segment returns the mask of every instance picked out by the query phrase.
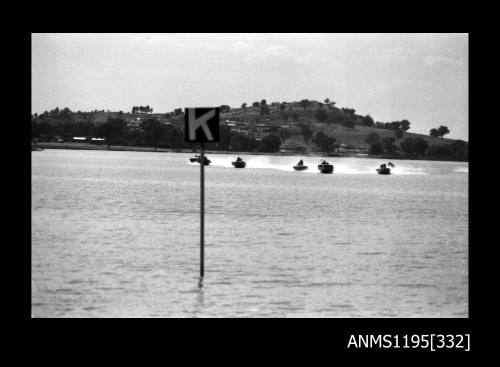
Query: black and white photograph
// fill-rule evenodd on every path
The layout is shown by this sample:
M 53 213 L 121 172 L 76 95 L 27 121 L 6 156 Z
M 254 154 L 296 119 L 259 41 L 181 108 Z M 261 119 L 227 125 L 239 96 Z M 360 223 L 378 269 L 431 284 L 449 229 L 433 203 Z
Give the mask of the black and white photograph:
M 31 318 L 284 318 L 373 319 L 416 318 L 469 319 L 469 33 L 31 33 Z

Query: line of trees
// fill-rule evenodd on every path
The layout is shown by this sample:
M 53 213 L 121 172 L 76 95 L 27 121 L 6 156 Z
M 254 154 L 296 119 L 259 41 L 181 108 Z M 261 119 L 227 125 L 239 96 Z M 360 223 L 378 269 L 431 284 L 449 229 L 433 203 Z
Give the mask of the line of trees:
M 428 158 L 442 159 L 446 159 L 462 161 L 468 161 L 469 157 L 469 147 L 467 142 L 460 140 L 456 140 L 449 144 L 444 144 L 434 145 L 430 146 L 426 154 Z
M 152 108 L 148 105 L 146 106 L 133 106 L 132 111 L 133 114 L 140 112 L 141 113 L 151 113 L 153 112 L 153 108 Z
M 33 140 L 52 141 L 57 136 L 64 138 L 69 138 L 73 136 L 97 136 L 97 129 L 95 124 L 89 121 L 84 120 L 76 121 L 50 121 L 46 119 L 37 120 L 32 118 L 31 127 L 31 136 Z
M 312 136 L 313 135 L 313 131 L 308 127 L 308 125 L 302 123 L 298 126 L 300 127 L 302 136 L 304 140 L 305 145 L 305 149 L 307 149 L 307 145 L 309 140 Z
M 33 141 L 52 141 L 61 138 L 65 141 L 70 141 L 74 136 L 89 137 L 101 137 L 105 139 L 105 143 L 109 150 L 111 145 L 137 146 L 144 147 L 175 149 L 192 147 L 193 146 L 184 142 L 184 129 L 171 124 L 161 123 L 156 116 L 151 116 L 143 120 L 137 128 L 129 127 L 127 121 L 121 117 L 109 117 L 106 122 L 98 125 L 88 121 L 69 121 L 56 123 L 33 118 L 31 122 L 31 137 Z M 207 144 L 207 149 L 222 150 L 245 151 L 278 152 L 282 143 L 290 136 L 290 132 L 286 129 L 276 127 L 271 134 L 264 137 L 259 141 L 255 137 L 233 131 L 229 126 L 221 125 L 219 133 L 221 142 Z
M 335 107 L 335 103 L 326 98 L 323 103 L 321 102 L 311 101 L 307 99 L 302 99 L 298 104 L 304 111 L 311 107 L 318 106 L 314 112 L 314 117 L 317 121 L 329 124 L 340 124 L 349 129 L 353 129 L 357 125 L 403 132 L 410 130 L 411 122 L 405 119 L 399 121 L 385 122 L 376 121 L 368 114 L 364 116 L 357 115 L 355 109 L 346 107 L 342 108 Z M 293 103 L 288 103 L 290 111 L 286 111 L 287 102 L 283 102 L 279 106 L 277 111 L 280 118 L 287 122 L 291 116 L 295 122 L 299 119 L 299 114 L 292 111 Z M 260 102 L 256 101 L 252 103 L 252 107 L 260 107 L 259 113 L 262 116 L 270 115 L 271 111 L 269 108 L 265 99 Z M 247 110 L 247 103 L 242 103 L 241 108 L 246 112 Z
M 269 106 L 265 104 L 264 104 L 262 105 L 261 106 L 259 112 L 261 116 L 271 115 L 270 114 L 271 112 Z
M 273 133 L 263 137 L 260 141 L 253 136 L 231 131 L 229 127 L 228 130 L 225 134 L 220 131 L 220 138 L 222 142 L 224 134 L 227 143 L 218 147 L 222 150 L 243 151 L 255 151 L 272 153 L 279 151 L 282 143 L 289 135 L 278 129 L 277 134 Z
M 400 121 L 386 122 L 376 122 L 373 126 L 377 128 L 392 130 L 405 132 L 409 130 L 411 123 L 407 120 L 405 119 Z
M 375 122 L 369 114 L 365 116 L 357 115 L 355 109 L 349 108 L 343 108 L 339 109 L 334 107 L 330 110 L 325 109 L 320 103 L 314 114 L 315 119 L 320 122 L 325 122 L 328 124 L 341 124 L 345 127 L 351 129 L 355 127 L 355 125 L 360 125 L 370 127 L 374 127 L 382 129 L 405 132 L 409 130 L 411 123 L 406 119 L 390 122 Z M 304 106 L 308 106 L 307 102 Z M 301 106 L 303 105 L 301 101 Z
M 397 149 L 397 148 L 394 144 L 396 140 L 396 137 L 386 137 L 381 139 L 379 135 L 375 132 L 371 132 L 365 140 L 369 145 L 369 154 L 378 155 L 382 154 L 385 155 L 394 155 Z
M 420 137 L 412 138 L 408 137 L 401 142 L 399 148 L 395 145 L 396 137 L 386 137 L 382 139 L 377 133 L 373 132 L 368 135 L 365 140 L 369 145 L 369 154 L 416 159 L 428 158 L 429 159 L 440 159 L 464 161 L 468 161 L 468 143 L 461 140 L 456 140 L 449 144 L 431 145 L 424 139 Z
M 108 146 L 115 145 L 146 146 L 168 148 L 185 148 L 183 129 L 174 125 L 161 123 L 156 117 L 149 115 L 140 125 L 140 129 L 132 129 L 128 127 L 121 111 L 108 119 L 105 124 L 94 124 L 94 114 L 105 111 L 73 112 L 67 107 L 61 109 L 57 108 L 32 117 L 32 139 L 42 141 L 52 141 L 56 136 L 67 140 L 74 136 L 97 137 L 104 137 Z M 468 143 L 461 141 L 455 141 L 451 144 L 429 145 L 427 141 L 421 138 L 408 138 L 400 142 L 411 123 L 407 120 L 388 122 L 375 122 L 370 115 L 358 116 L 353 108 L 334 108 L 334 103 L 327 98 L 325 104 L 303 99 L 298 103 L 304 110 L 316 103 L 318 107 L 314 112 L 315 119 L 320 122 L 333 123 L 340 123 L 347 128 L 352 128 L 356 125 L 389 129 L 394 132 L 394 136 L 382 138 L 376 133 L 369 134 L 365 140 L 369 145 L 369 154 L 417 158 L 427 158 L 462 160 L 468 160 Z M 219 144 L 210 149 L 274 152 L 291 136 L 288 129 L 270 128 L 271 134 L 259 140 L 252 136 L 231 131 L 230 127 L 222 125 Z M 336 145 L 336 140 L 320 132 L 314 133 L 307 124 L 298 124 L 306 147 L 311 139 L 323 152 L 331 153 Z M 287 104 L 274 102 L 272 106 L 279 105 L 277 112 L 286 122 L 290 118 L 297 122 L 305 113 L 301 111 L 288 111 Z M 263 98 L 260 102 L 255 101 L 252 105 L 258 109 L 262 118 L 271 114 L 271 108 Z M 430 130 L 429 135 L 442 138 L 451 131 L 445 125 Z M 132 113 L 153 111 L 151 106 L 133 106 Z M 184 110 L 177 108 L 171 113 L 164 115 L 170 117 L 182 115 Z M 231 110 L 227 104 L 220 108 L 226 111 Z M 246 109 L 248 104 L 244 103 L 241 108 Z
M 73 113 L 70 109 L 66 107 L 60 110 L 57 106 L 55 109 L 49 111 L 45 111 L 39 115 L 36 113 L 32 116 L 33 118 L 46 119 L 51 118 L 56 119 L 69 118 Z M 79 110 L 78 113 L 82 113 Z
M 318 147 L 321 151 L 326 153 L 329 154 L 333 152 L 338 145 L 336 143 L 336 139 L 332 137 L 328 136 L 322 132 L 317 132 L 314 136 L 312 140 Z
M 429 135 L 433 137 L 440 137 L 442 140 L 444 136 L 445 135 L 451 133 L 447 126 L 440 126 L 438 129 L 434 128 L 430 130 Z

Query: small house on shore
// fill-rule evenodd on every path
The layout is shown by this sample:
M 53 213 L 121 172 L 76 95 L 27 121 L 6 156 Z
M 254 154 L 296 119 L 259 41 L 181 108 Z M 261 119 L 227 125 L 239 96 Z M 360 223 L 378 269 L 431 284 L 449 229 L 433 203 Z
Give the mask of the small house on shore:
M 105 139 L 104 138 L 88 137 L 72 137 L 71 141 L 74 142 L 86 143 L 97 144 L 103 144 L 105 143 Z
M 96 138 L 94 137 L 90 139 L 90 143 L 95 144 L 103 144 L 105 143 L 105 139 L 103 138 Z

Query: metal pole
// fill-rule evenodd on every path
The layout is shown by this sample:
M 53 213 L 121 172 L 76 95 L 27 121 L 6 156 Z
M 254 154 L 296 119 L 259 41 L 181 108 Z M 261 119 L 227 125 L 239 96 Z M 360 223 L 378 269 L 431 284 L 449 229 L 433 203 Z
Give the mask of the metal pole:
M 200 169 L 200 287 L 204 276 L 204 168 L 205 164 L 204 149 L 204 144 L 205 143 L 201 142 L 200 149 L 201 154 Z

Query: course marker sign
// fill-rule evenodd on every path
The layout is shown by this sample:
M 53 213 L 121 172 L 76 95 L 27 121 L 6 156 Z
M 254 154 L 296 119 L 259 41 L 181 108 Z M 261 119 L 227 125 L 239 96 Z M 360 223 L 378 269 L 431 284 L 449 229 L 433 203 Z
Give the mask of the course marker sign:
M 185 108 L 185 142 L 219 142 L 220 109 L 221 108 Z

